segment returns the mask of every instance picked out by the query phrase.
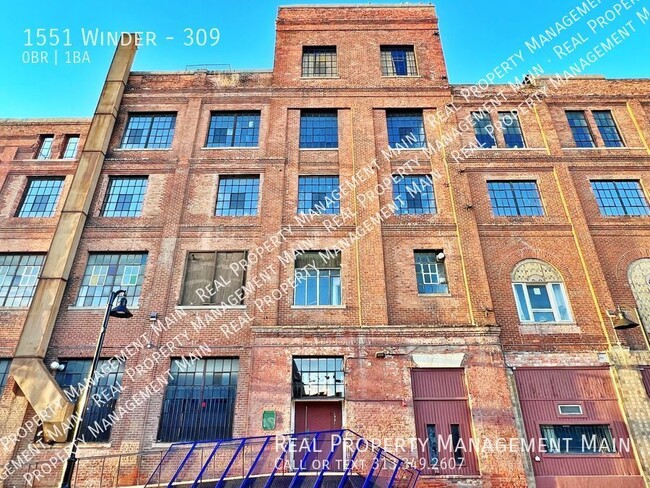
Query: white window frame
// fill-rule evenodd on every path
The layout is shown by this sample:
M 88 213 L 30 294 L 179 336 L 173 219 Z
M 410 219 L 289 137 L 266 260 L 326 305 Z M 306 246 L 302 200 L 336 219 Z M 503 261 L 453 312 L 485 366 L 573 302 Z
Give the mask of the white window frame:
M 553 282 L 516 282 L 512 283 L 512 289 L 514 296 L 520 321 L 524 323 L 537 323 L 541 324 L 556 323 L 573 323 L 573 316 L 564 283 L 555 281 Z M 534 309 L 531 304 L 528 289 L 528 285 L 537 286 L 545 286 L 551 305 L 550 311 L 553 313 L 554 319 L 552 322 L 545 322 L 537 321 L 534 316 L 534 312 L 548 312 L 550 309 Z M 568 319 L 561 319 L 559 308 L 555 298 L 555 294 L 553 290 L 553 285 L 559 285 L 560 289 L 563 294 L 567 309 Z M 529 319 L 524 319 L 518 293 L 516 287 L 521 285 L 524 290 L 525 305 L 528 311 Z
M 308 308 L 323 307 L 341 307 L 343 298 L 342 287 L 341 267 L 335 268 L 312 268 L 308 267 L 295 268 L 294 273 L 294 278 L 296 285 L 294 289 L 294 299 L 293 306 L 296 307 Z M 321 271 L 334 271 L 339 271 L 339 287 L 338 285 L 339 292 L 338 303 L 334 304 L 320 304 L 320 285 Z M 297 283 L 300 281 L 305 281 L 315 276 L 308 274 L 315 272 L 316 284 L 316 290 L 317 304 L 308 304 L 302 305 L 296 304 L 296 297 Z M 330 284 L 332 279 L 330 275 Z
M 558 404 L 557 406 L 559 415 L 566 416 L 583 416 L 584 414 L 582 405 L 578 404 Z M 563 407 L 578 407 L 579 411 L 580 412 L 573 413 L 569 413 L 561 411 Z

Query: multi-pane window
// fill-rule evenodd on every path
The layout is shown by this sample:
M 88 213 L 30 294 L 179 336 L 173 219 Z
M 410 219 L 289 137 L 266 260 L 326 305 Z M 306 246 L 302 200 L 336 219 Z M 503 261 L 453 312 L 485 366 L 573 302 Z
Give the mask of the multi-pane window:
M 6 383 L 9 376 L 9 372 L 11 363 L 11 359 L 0 359 L 0 394 L 1 396 Z
M 62 157 L 64 159 L 74 159 L 76 156 L 79 140 L 79 135 L 70 135 L 66 137 L 66 142 Z
M 239 360 L 235 358 L 219 358 L 203 359 L 189 362 L 177 357 L 171 361 L 170 377 L 165 393 L 158 433 L 158 442 L 197 441 L 219 439 L 227 439 L 232 437 L 235 405 L 239 367 Z
M 56 177 L 52 178 L 48 177 L 39 177 L 35 178 L 30 178 L 20 206 L 16 216 L 19 217 L 50 217 L 54 214 L 55 208 L 59 198 L 63 184 L 65 178 Z
M 244 304 L 244 294 L 242 289 L 245 284 L 245 266 L 239 264 L 246 261 L 246 251 L 231 251 L 227 252 L 191 252 L 187 254 L 186 268 L 180 305 L 191 306 L 212 306 L 216 305 L 229 306 L 235 306 Z
M 597 201 L 601 214 L 605 216 L 644 216 L 650 214 L 650 208 L 638 180 L 611 180 L 607 181 L 591 181 L 591 185 Z
M 294 306 L 324 306 L 341 305 L 341 257 L 340 252 L 314 251 L 297 254 L 295 261 L 295 283 Z
M 293 397 L 297 399 L 308 398 L 344 398 L 344 382 L 343 361 L 343 357 L 294 357 L 292 364 L 292 375 Z
M 517 112 L 499 112 L 498 115 L 502 130 L 506 147 L 509 148 L 525 148 L 525 143 L 520 123 Z
M 135 217 L 140 216 L 148 181 L 147 176 L 131 176 L 129 177 L 110 177 L 102 211 L 102 216 L 111 217 Z
M 111 292 L 120 289 L 125 290 L 130 306 L 137 306 L 141 292 L 147 258 L 147 253 L 131 253 L 127 254 L 107 253 L 91 253 L 89 257 L 76 303 L 76 307 L 95 307 L 106 306 Z
M 533 322 L 537 323 L 554 322 L 566 322 L 571 321 L 571 316 L 569 310 L 563 283 L 513 283 L 514 290 L 520 319 L 523 322 Z
M 476 140 L 479 146 L 483 148 L 493 148 L 497 146 L 495 137 L 494 136 L 494 127 L 491 120 L 490 114 L 486 112 L 472 112 L 472 118 Z
M 586 119 L 585 113 L 582 111 L 566 111 L 566 114 L 569 125 L 572 132 L 576 147 L 585 148 L 595 147 L 594 139 Z
M 421 148 L 425 146 L 426 142 L 424 127 L 423 115 L 421 110 L 416 111 L 412 110 L 405 111 L 401 110 L 388 110 L 386 113 L 389 145 L 392 148 Z
M 260 111 L 243 111 L 241 112 L 213 112 L 211 115 L 206 147 L 258 147 L 260 116 Z
M 37 155 L 37 159 L 48 159 L 51 157 L 52 147 L 54 139 L 54 135 L 43 135 L 40 139 L 40 143 Z
M 546 453 L 561 454 L 592 454 L 611 453 L 615 452 L 615 445 L 610 427 L 609 425 L 591 425 L 580 424 L 576 425 L 541 425 L 540 428 Z
M 340 210 L 339 191 L 339 176 L 300 176 L 298 184 L 298 213 L 327 214 L 338 214 Z
M 174 133 L 176 118 L 176 114 L 170 113 L 161 113 L 157 114 L 146 114 L 130 115 L 125 133 L 121 145 L 121 149 L 162 149 L 171 147 Z
M 413 76 L 417 75 L 417 69 L 414 48 L 412 45 L 405 45 L 401 46 L 381 46 L 380 50 L 381 66 L 382 76 Z
M 89 394 L 90 398 L 83 416 L 83 420 L 80 433 L 85 442 L 109 442 L 112 424 L 109 417 L 114 410 L 122 388 L 122 380 L 124 368 L 122 363 L 117 361 L 99 360 Z M 75 402 L 81 393 L 87 381 L 87 377 L 91 364 L 91 360 L 70 360 L 60 362 L 64 367 L 62 371 L 57 371 L 55 378 L 57 382 L 65 392 L 69 400 Z
M 418 293 L 423 294 L 433 294 L 448 293 L 448 287 L 444 262 L 444 253 L 440 250 L 435 251 L 414 251 L 415 259 L 416 275 L 418 287 Z
M 417 175 L 403 176 L 397 175 L 393 177 L 393 193 L 394 203 L 396 207 L 395 214 L 436 214 L 436 206 L 432 179 L 430 175 Z
M 605 147 L 623 147 L 624 144 L 614 119 L 610 110 L 600 110 L 598 111 L 593 111 L 592 113 L 603 140 Z
M 536 181 L 488 181 L 487 183 L 493 214 L 496 216 L 542 216 L 544 213 Z
M 258 212 L 259 186 L 259 176 L 220 176 L 219 181 L 216 208 L 216 216 L 255 216 Z
M 300 120 L 300 148 L 338 148 L 338 122 L 336 110 L 326 110 L 320 111 L 302 110 Z
M 0 254 L 0 307 L 25 307 L 29 306 L 35 290 L 40 272 L 44 262 L 45 256 L 37 254 Z
M 304 46 L 302 58 L 302 77 L 337 77 L 337 59 L 336 46 Z

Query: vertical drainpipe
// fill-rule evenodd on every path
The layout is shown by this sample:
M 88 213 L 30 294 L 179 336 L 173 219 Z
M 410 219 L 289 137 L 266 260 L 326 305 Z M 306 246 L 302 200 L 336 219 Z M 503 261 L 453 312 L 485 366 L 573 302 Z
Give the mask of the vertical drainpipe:
M 46 441 L 65 442 L 73 407 L 44 364 L 43 360 L 47 351 L 64 292 L 103 164 L 122 98 L 140 38 L 134 34 L 123 34 L 120 43 L 117 47 L 100 96 L 69 192 L 64 203 L 62 212 L 51 242 L 15 353 L 10 372 L 22 392 L 43 422 L 43 433 Z

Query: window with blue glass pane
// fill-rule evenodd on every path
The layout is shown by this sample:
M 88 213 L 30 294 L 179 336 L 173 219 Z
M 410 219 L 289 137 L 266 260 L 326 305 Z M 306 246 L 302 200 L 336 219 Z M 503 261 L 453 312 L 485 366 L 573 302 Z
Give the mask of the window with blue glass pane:
M 444 255 L 440 249 L 436 251 L 414 251 L 415 259 L 416 275 L 418 287 L 418 293 L 423 294 L 433 294 L 448 293 L 448 287 L 444 262 Z
M 393 196 L 396 209 L 395 213 L 399 215 L 406 214 L 436 214 L 436 206 L 432 179 L 430 175 L 419 175 L 403 176 L 395 175 L 393 178 Z
M 37 159 L 50 159 L 52 150 L 52 147 L 54 139 L 54 135 L 42 135 L 40 138 L 40 142 L 39 149 L 37 155 Z
M 45 258 L 45 256 L 40 254 L 0 254 L 0 307 L 28 307 L 34 294 L 38 280 Z
M 145 175 L 140 177 L 110 177 L 109 183 L 103 206 L 102 216 L 111 217 L 135 217 L 140 216 L 146 191 L 148 179 Z
M 11 363 L 11 359 L 0 359 L 0 395 L 2 395 L 4 387 L 5 387 L 7 380 L 9 376 L 9 371 Z
M 318 111 L 309 111 L 301 110 L 300 129 L 300 148 L 338 148 L 338 122 L 336 110 Z
M 297 255 L 295 261 L 295 279 L 294 306 L 326 306 L 341 305 L 341 256 L 339 252 L 311 251 Z
M 166 114 L 146 114 L 130 115 L 122 142 L 121 149 L 162 149 L 171 147 L 175 128 L 176 114 L 164 113 Z
M 472 117 L 475 134 L 478 145 L 483 148 L 492 148 L 497 146 L 494 134 L 494 127 L 492 124 L 490 114 L 486 112 L 472 112 Z
M 387 110 L 386 114 L 387 122 L 389 146 L 392 148 L 423 148 L 426 144 L 422 110 L 418 111 Z
M 505 143 L 507 148 L 525 148 L 525 143 L 517 112 L 499 112 L 498 114 L 501 125 Z
M 51 217 L 54 213 L 61 191 L 63 185 L 64 179 L 59 177 L 55 178 L 37 178 L 30 178 L 23 199 L 16 217 Z
M 601 214 L 607 216 L 645 216 L 650 214 L 650 209 L 638 180 L 612 180 L 608 181 L 592 181 L 591 185 L 597 201 Z
M 339 176 L 299 176 L 298 191 L 298 213 L 327 214 L 338 214 L 340 211 L 339 188 Z
M 126 291 L 128 302 L 130 306 L 134 307 L 138 305 L 144 276 L 144 272 L 147 259 L 147 253 L 131 253 L 127 254 L 107 253 L 92 253 L 89 257 L 77 299 L 75 303 L 77 307 L 105 307 L 109 296 L 112 291 L 121 289 Z
M 402 46 L 380 46 L 380 56 L 382 76 L 413 76 L 417 75 L 417 69 L 414 48 L 412 45 L 406 45 Z
M 219 179 L 219 184 L 216 209 L 216 216 L 255 216 L 258 212 L 259 184 L 259 176 L 221 176 Z
M 487 183 L 493 214 L 496 216 L 542 216 L 544 213 L 536 181 L 488 181 Z
M 213 112 L 211 116 L 209 129 L 206 143 L 206 147 L 258 147 L 260 116 L 260 111 L 247 111 L 245 112 Z
M 302 69 L 302 77 L 337 77 L 337 63 L 336 46 L 303 46 Z
M 595 143 L 586 119 L 585 113 L 582 111 L 566 111 L 567 119 L 572 132 L 576 147 L 595 147 Z
M 606 147 L 623 147 L 624 144 L 614 119 L 611 112 L 607 110 L 592 111 L 596 123 Z

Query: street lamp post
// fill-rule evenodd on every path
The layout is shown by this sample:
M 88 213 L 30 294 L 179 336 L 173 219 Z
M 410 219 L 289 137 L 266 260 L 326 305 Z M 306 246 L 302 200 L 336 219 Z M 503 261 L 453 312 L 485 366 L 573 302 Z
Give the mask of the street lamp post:
M 103 323 L 97 343 L 91 366 L 86 379 L 85 385 L 77 406 L 75 418 L 73 420 L 74 424 L 71 449 L 66 462 L 60 488 L 70 488 L 77 459 L 76 455 L 80 431 L 90 395 L 89 394 L 95 373 L 98 364 L 110 317 L 123 318 L 131 318 L 132 314 L 127 307 L 126 291 L 121 290 L 111 292 L 104 317 Z M 119 297 L 121 297 L 117 306 L 113 307 L 114 302 Z

